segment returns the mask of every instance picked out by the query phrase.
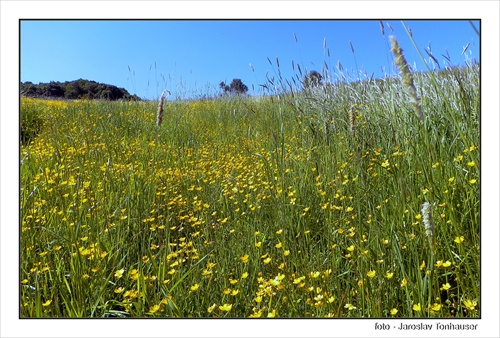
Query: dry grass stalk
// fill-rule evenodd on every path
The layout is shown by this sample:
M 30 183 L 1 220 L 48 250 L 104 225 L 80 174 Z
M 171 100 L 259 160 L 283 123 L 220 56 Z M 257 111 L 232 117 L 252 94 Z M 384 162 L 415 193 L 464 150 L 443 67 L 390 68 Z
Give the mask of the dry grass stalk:
M 169 93 L 168 94 L 167 98 L 171 94 L 170 91 L 169 91 L 165 89 L 162 93 L 159 104 L 158 108 L 157 119 L 157 126 L 160 126 L 162 122 L 163 118 L 163 105 L 165 97 L 165 92 Z
M 352 105 L 349 112 L 349 116 L 350 130 L 354 137 L 355 135 L 355 114 L 354 105 Z
M 402 74 L 403 83 L 407 88 L 409 92 L 410 98 L 413 105 L 416 113 L 422 122 L 424 118 L 422 110 L 416 88 L 414 84 L 413 77 L 410 70 L 407 62 L 403 54 L 403 50 L 402 50 L 394 36 L 390 36 L 391 42 L 391 51 L 395 56 L 395 62 L 400 69 Z

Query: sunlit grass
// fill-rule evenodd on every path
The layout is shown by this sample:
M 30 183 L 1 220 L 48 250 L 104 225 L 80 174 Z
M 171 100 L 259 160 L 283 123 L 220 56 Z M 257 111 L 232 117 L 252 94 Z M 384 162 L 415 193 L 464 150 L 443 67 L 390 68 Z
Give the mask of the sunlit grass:
M 479 218 L 479 66 L 459 70 L 453 69 L 437 75 L 450 104 L 446 105 L 425 74 L 415 74 L 415 84 L 422 98 L 423 122 L 412 111 L 412 103 L 401 94 L 401 80 L 336 85 L 311 93 L 275 96 L 270 98 L 221 98 L 188 102 L 165 102 L 161 127 L 156 124 L 157 103 L 142 102 L 122 103 L 83 101 L 70 102 L 22 100 L 21 109 L 36 110 L 44 121 L 34 137 L 21 146 L 21 267 L 21 317 L 349 317 L 476 317 L 480 315 Z M 423 203 L 428 201 L 434 227 L 431 247 L 421 211 Z M 358 97 L 350 95 L 354 86 Z

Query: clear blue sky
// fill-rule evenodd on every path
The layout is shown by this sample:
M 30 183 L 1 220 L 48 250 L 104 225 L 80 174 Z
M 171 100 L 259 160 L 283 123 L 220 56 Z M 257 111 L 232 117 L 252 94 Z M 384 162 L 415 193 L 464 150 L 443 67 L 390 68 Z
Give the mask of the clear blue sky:
M 404 29 L 401 21 L 383 21 L 385 33 L 383 37 L 379 20 L 262 20 L 240 21 L 210 20 L 171 20 L 161 21 L 113 20 L 101 21 L 89 20 L 75 21 L 67 20 L 39 21 L 21 20 L 21 81 L 37 83 L 55 81 L 64 82 L 81 78 L 114 85 L 146 99 L 157 99 L 164 89 L 169 89 L 175 97 L 187 97 L 215 93 L 220 82 L 224 81 L 228 84 L 235 78 L 241 79 L 249 88 L 249 94 L 260 94 L 259 84 L 266 84 L 266 71 L 271 77 L 276 75 L 276 56 L 279 60 L 282 76 L 290 80 L 298 70 L 292 71 L 292 60 L 303 69 L 322 71 L 326 61 L 332 81 L 339 77 L 337 67 L 339 60 L 346 76 L 354 79 L 358 78 L 358 72 L 379 77 L 395 73 L 388 35 L 395 35 L 402 47 L 409 63 L 416 66 L 418 70 L 424 70 L 424 66 Z M 448 51 L 452 65 L 463 65 L 466 60 L 480 60 L 480 38 L 467 20 L 451 21 L 408 20 L 404 23 L 411 29 L 413 36 L 426 59 L 431 60 L 424 50 L 429 47 L 442 68 L 446 65 L 445 56 Z M 480 21 L 472 21 L 476 28 L 480 31 Z M 467 51 L 462 55 L 463 48 L 469 44 Z

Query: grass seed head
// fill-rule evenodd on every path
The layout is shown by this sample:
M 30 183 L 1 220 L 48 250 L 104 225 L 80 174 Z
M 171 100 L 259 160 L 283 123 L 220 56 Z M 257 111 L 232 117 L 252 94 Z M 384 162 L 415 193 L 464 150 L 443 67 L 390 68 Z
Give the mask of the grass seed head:
M 159 104 L 158 108 L 157 119 L 157 125 L 160 126 L 162 122 L 163 118 L 163 105 L 165 97 L 165 92 L 169 93 L 168 94 L 167 98 L 170 94 L 170 91 L 169 91 L 165 89 L 162 93 Z
M 350 108 L 349 113 L 349 117 L 350 129 L 351 133 L 355 136 L 355 115 L 354 106 L 353 104 Z
M 431 249 L 433 249 L 433 244 L 434 226 L 431 211 L 431 206 L 429 202 L 425 202 L 422 206 L 422 210 L 423 221 L 426 233 L 426 235 L 428 238 Z
M 390 36 L 391 42 L 391 50 L 395 57 L 395 62 L 400 69 L 402 74 L 403 82 L 404 86 L 408 89 L 411 101 L 414 107 L 415 112 L 422 122 L 423 120 L 423 114 L 420 102 L 410 69 L 408 64 L 404 56 L 403 51 L 399 44 L 394 36 Z

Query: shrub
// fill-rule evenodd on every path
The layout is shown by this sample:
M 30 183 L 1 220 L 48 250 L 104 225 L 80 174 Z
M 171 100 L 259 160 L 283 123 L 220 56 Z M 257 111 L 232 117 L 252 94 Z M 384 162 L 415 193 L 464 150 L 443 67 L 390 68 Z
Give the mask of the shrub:
M 28 144 L 38 135 L 41 130 L 43 123 L 44 119 L 42 118 L 43 112 L 44 107 L 36 104 L 33 100 L 26 99 L 21 101 L 20 117 L 20 140 L 22 144 Z

